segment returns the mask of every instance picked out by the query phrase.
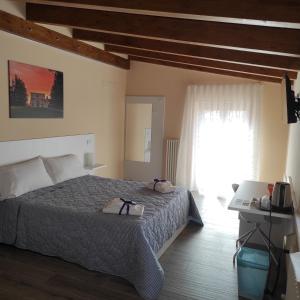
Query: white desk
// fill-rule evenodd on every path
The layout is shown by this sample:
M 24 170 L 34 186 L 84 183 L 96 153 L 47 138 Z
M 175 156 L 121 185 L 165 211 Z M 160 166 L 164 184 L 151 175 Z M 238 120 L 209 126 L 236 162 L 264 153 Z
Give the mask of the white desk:
M 259 199 L 264 195 L 268 193 L 268 183 L 263 182 L 251 181 L 244 181 L 239 187 L 228 207 L 229 210 L 233 210 L 238 211 L 242 213 L 252 214 L 265 216 L 269 216 L 269 212 L 261 210 L 251 206 L 250 204 L 253 198 Z M 272 217 L 277 218 L 288 219 L 293 220 L 293 215 L 272 212 Z
M 228 207 L 229 210 L 239 211 L 240 215 L 240 223 L 239 238 L 237 241 L 237 251 L 234 256 L 234 260 L 241 246 L 248 240 L 252 242 L 255 240 L 255 243 L 263 243 L 267 248 L 269 239 L 266 233 L 269 227 L 269 212 L 261 210 L 251 205 L 253 198 L 259 199 L 264 195 L 268 193 L 268 183 L 252 181 L 244 181 L 239 187 Z M 272 246 L 282 247 L 284 234 L 290 234 L 293 229 L 293 216 L 287 214 L 272 212 L 272 234 L 271 238 L 272 242 L 277 239 L 277 243 L 272 243 Z M 254 235 L 257 235 L 259 239 L 254 240 Z M 238 245 L 241 241 L 243 241 L 239 248 Z M 275 262 L 277 262 L 275 256 L 273 258 Z

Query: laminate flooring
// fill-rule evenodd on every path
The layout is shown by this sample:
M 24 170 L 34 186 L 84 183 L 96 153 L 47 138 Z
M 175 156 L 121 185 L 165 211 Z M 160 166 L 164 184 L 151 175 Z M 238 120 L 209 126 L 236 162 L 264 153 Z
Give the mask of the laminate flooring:
M 235 248 L 235 242 L 238 232 L 238 223 L 237 212 L 227 211 L 227 202 L 223 199 L 207 198 L 196 196 L 197 203 L 204 223 L 204 228 L 192 223 L 190 223 L 159 260 L 165 272 L 165 282 L 159 300 L 238 300 L 237 273 L 232 263 L 232 258 Z M 65 300 L 113 300 L 141 300 L 132 285 L 123 279 L 109 275 L 87 270 L 75 264 L 69 263 L 57 258 L 49 257 L 28 251 L 18 249 L 14 247 L 0 244 L 0 300 L 46 300 L 50 299 Z

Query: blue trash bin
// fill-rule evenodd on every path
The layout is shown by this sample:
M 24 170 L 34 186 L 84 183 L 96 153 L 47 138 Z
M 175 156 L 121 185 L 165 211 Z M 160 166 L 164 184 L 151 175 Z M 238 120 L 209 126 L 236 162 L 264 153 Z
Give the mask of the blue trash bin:
M 269 256 L 268 252 L 252 248 L 242 247 L 237 257 L 238 275 L 238 291 L 239 295 L 247 299 L 256 300 L 262 300 L 264 296 L 264 292 L 268 275 L 269 265 Z

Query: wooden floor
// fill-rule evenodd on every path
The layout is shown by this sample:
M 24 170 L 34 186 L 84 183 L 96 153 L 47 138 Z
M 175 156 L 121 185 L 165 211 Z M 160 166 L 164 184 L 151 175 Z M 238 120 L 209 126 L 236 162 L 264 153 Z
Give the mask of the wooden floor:
M 202 199 L 199 196 L 198 203 L 205 226 L 202 228 L 194 224 L 190 224 L 165 253 L 160 260 L 165 272 L 165 283 L 159 300 L 237 300 L 237 280 L 236 271 L 232 264 L 232 257 L 235 247 L 234 241 L 238 232 L 237 213 L 227 211 L 225 201 L 221 199 Z M 30 300 L 57 299 L 88 299 L 115 300 L 136 300 L 140 299 L 132 285 L 120 278 L 86 270 L 76 265 L 65 262 L 59 259 L 44 256 L 5 245 L 0 245 L 0 300 L 9 299 L 13 300 L 26 299 Z

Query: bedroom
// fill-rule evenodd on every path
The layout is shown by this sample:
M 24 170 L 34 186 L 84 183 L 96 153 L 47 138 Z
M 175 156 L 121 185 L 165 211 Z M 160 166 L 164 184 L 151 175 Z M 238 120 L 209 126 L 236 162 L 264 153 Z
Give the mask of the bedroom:
M 181 138 L 185 101 L 188 86 L 252 86 L 259 84 L 261 105 L 256 116 L 260 118 L 259 139 L 256 149 L 259 153 L 259 166 L 255 179 L 271 183 L 282 180 L 284 174 L 292 177 L 297 200 L 300 196 L 299 173 L 299 124 L 288 124 L 284 117 L 284 103 L 282 95 L 281 80 L 287 69 L 294 84 L 295 93 L 300 92 L 300 81 L 296 80 L 299 63 L 298 29 L 300 21 L 296 14 L 298 3 L 292 8 L 278 5 L 270 15 L 270 24 L 263 25 L 264 16 L 253 17 L 253 9 L 249 8 L 244 17 L 221 6 L 215 14 L 207 8 L 206 13 L 199 13 L 205 6 L 199 8 L 191 6 L 193 13 L 186 8 L 157 1 L 145 8 L 135 1 L 108 6 L 106 1 L 17 1 L 1 0 L 0 5 L 0 142 L 38 139 L 94 134 L 91 144 L 95 147 L 94 162 L 104 165 L 93 172 L 98 176 L 115 179 L 134 178 L 131 172 L 127 177 L 125 129 L 129 104 L 125 96 L 164 97 L 163 129 L 159 129 L 164 149 L 160 146 L 161 171 L 154 173 L 164 179 L 166 140 L 177 140 Z M 165 281 L 158 299 L 238 299 L 237 277 L 237 269 L 232 266 L 232 256 L 235 250 L 234 240 L 238 237 L 239 227 L 237 213 L 227 211 L 227 201 L 213 198 L 198 206 L 205 227 L 193 225 L 187 227 L 159 260 L 165 275 Z M 1 276 L 0 299 L 53 299 L 57 298 L 86 299 L 141 299 L 135 288 L 124 280 L 97 272 L 91 272 L 86 269 L 52 258 L 1 244 Z M 63 73 L 63 118 L 25 118 L 13 117 L 9 96 L 9 67 L 8 62 L 15 62 Z M 260 28 L 254 41 L 241 36 L 222 40 L 220 34 L 206 34 L 203 41 L 196 41 L 188 29 L 188 20 L 200 23 L 211 16 L 207 23 L 213 25 L 209 32 L 219 29 L 217 19 L 237 18 L 240 28 L 248 30 L 247 19 L 256 19 Z M 60 145 L 58 140 L 50 140 L 48 155 L 40 152 L 46 146 L 36 146 L 36 150 L 26 150 L 29 144 L 24 145 L 24 149 L 17 149 L 1 154 L 0 165 L 11 163 L 41 155 L 53 157 Z M 156 24 L 158 28 L 130 26 L 127 19 L 120 19 L 122 13 L 130 13 L 129 19 L 139 18 L 139 14 L 166 19 L 179 18 L 183 29 L 172 32 L 170 25 Z M 209 167 L 202 168 L 199 177 L 210 178 L 205 186 L 209 192 L 223 182 L 234 183 L 234 173 L 228 165 L 223 165 L 224 159 L 218 161 L 232 177 L 221 172 L 215 182 L 211 180 Z M 91 33 L 96 31 L 92 17 L 78 16 L 77 9 L 87 10 L 83 2 L 98 3 L 98 7 L 88 6 L 88 12 L 96 14 L 106 10 L 99 36 Z M 31 23 L 22 23 L 20 19 L 8 19 L 7 13 L 62 34 L 57 36 L 51 31 L 41 31 Z M 279 34 L 275 37 L 277 22 L 289 29 L 285 39 Z M 200 153 L 204 157 L 217 145 L 211 143 Z M 274 32 L 269 38 L 268 43 L 263 43 L 268 28 Z M 208 167 L 214 163 L 215 156 L 209 153 Z M 71 30 L 74 26 L 82 29 L 90 26 L 93 31 Z M 78 155 L 91 151 L 77 147 Z M 239 139 L 229 139 L 239 149 Z M 37 100 L 41 93 L 36 89 L 33 95 Z M 220 44 L 224 47 L 208 47 L 207 44 Z M 26 12 L 26 2 L 33 2 Z M 146 175 L 153 179 L 154 175 L 149 171 Z M 242 172 L 238 179 L 247 179 Z M 186 43 L 173 42 L 177 40 L 190 41 Z M 115 54 L 109 54 L 98 49 L 104 49 Z M 215 247 L 220 247 L 220 253 L 216 253 Z M 116 19 L 125 22 L 117 25 Z M 131 58 L 129 67 L 127 55 Z M 284 10 L 284 14 L 275 13 Z

